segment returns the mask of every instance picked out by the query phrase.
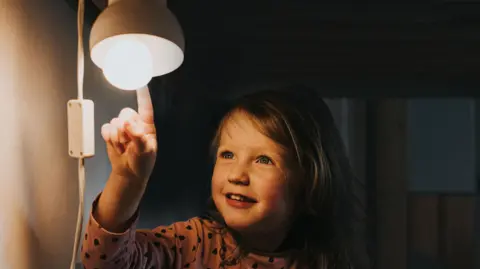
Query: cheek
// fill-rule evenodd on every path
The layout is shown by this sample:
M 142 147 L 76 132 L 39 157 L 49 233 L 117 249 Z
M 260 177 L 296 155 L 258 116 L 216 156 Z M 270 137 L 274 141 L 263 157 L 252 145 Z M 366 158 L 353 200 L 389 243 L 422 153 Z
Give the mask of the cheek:
M 273 211 L 283 215 L 284 214 L 289 214 L 289 213 L 294 205 L 290 194 L 290 190 L 287 178 L 287 174 L 282 171 L 277 171 L 274 173 L 269 173 L 269 175 L 264 175 L 263 180 L 258 182 L 258 187 L 257 191 L 261 192 L 261 195 L 264 200 L 269 211 Z
M 263 186 L 259 186 L 262 191 L 262 194 L 264 201 L 268 203 L 268 207 L 275 208 L 282 210 L 287 206 L 288 202 L 288 196 L 286 195 L 287 191 L 286 192 L 286 187 L 284 184 L 272 183 L 268 184 L 268 182 L 264 182 L 266 183 L 261 185 Z
M 219 166 L 215 165 L 214 170 L 212 176 L 212 190 L 213 192 L 221 190 L 221 189 L 223 186 L 224 182 L 225 174 L 221 168 Z

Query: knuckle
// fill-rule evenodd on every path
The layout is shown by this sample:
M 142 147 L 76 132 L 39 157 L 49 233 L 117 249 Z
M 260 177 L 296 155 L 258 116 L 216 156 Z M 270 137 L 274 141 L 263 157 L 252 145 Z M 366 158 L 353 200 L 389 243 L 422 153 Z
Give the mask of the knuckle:
M 132 110 L 130 109 L 132 108 L 126 107 L 122 109 L 120 113 L 121 114 L 128 113 Z
M 136 113 L 132 108 L 127 107 L 122 109 L 119 115 L 120 118 L 124 118 L 125 120 L 133 117 Z

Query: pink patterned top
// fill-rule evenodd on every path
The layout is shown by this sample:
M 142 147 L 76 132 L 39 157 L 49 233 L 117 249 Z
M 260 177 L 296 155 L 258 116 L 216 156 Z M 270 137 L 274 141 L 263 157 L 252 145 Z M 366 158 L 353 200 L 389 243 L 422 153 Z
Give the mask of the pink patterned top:
M 97 197 L 93 205 L 81 250 L 82 260 L 85 269 L 118 269 L 122 268 L 141 269 L 163 269 L 198 268 L 212 269 L 223 268 L 255 268 L 282 269 L 297 267 L 287 258 L 292 254 L 288 251 L 278 253 L 242 252 L 236 243 L 235 239 L 225 226 L 217 221 L 211 219 L 195 217 L 184 222 L 177 222 L 169 226 L 160 226 L 152 230 L 136 230 L 138 219 L 138 213 L 131 227 L 123 233 L 111 233 L 100 226 L 93 216 L 98 199 Z

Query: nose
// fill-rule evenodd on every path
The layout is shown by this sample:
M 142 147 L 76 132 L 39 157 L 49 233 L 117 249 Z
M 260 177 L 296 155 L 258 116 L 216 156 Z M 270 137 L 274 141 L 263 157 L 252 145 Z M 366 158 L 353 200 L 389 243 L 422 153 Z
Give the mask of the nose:
M 248 186 L 250 183 L 249 175 L 245 166 L 237 164 L 232 167 L 228 176 L 228 182 L 235 185 Z

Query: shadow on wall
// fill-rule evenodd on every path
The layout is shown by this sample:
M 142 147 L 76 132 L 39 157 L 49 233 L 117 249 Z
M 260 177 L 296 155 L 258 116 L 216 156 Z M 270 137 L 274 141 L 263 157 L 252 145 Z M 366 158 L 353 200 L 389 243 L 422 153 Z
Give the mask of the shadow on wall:
M 67 157 L 66 101 L 74 95 L 76 42 L 75 37 L 75 19 L 68 7 L 54 0 L 42 1 L 41 5 L 35 0 L 0 0 L 0 35 L 2 39 L 0 46 L 0 79 L 2 86 L 0 93 L 0 112 L 3 116 L 1 120 L 0 145 L 2 149 L 0 187 L 0 265 L 4 269 L 66 268 L 70 259 L 75 225 L 77 193 L 75 162 Z
M 0 91 L 0 127 L 0 147 L 2 151 L 0 157 L 0 268 L 5 269 L 19 269 L 68 268 L 73 247 L 78 201 L 77 161 L 68 156 L 67 117 L 66 105 L 68 100 L 76 98 L 76 75 L 77 41 L 76 13 L 64 1 L 51 0 L 0 0 L 0 80 L 2 84 Z M 86 216 L 93 198 L 98 194 L 107 178 L 108 168 L 104 145 L 101 140 L 99 126 L 118 113 L 121 107 L 131 103 L 133 94 L 122 93 L 108 86 L 99 73 L 87 59 L 86 68 L 85 98 L 93 99 L 96 107 L 96 157 L 87 160 Z

